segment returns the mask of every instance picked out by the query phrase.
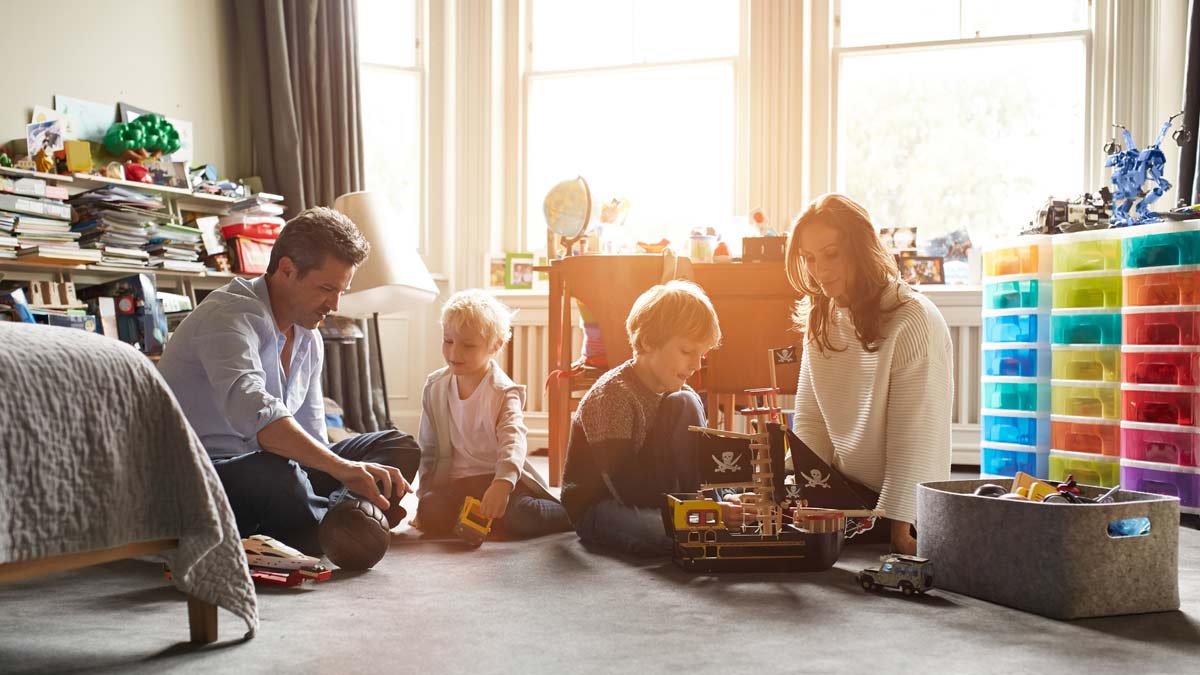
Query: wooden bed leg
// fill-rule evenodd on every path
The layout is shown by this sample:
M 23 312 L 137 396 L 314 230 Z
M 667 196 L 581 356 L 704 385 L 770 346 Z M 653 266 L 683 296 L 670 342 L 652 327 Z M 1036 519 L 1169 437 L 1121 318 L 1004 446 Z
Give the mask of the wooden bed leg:
M 217 606 L 203 601 L 189 594 L 187 596 L 188 616 L 192 643 L 199 644 L 208 644 L 214 642 L 218 639 L 218 629 Z

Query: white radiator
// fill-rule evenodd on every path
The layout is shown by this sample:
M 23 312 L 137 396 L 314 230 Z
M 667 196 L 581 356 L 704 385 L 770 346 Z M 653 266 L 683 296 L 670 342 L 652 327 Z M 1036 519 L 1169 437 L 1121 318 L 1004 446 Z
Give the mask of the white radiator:
M 927 290 L 927 294 L 939 306 L 949 326 L 954 347 L 955 394 L 952 415 L 953 460 L 955 464 L 977 465 L 979 461 L 980 360 L 981 334 L 980 296 L 979 289 L 951 288 L 943 290 Z M 531 450 L 547 447 L 548 402 L 545 389 L 549 358 L 548 299 L 545 294 L 501 294 L 501 300 L 518 311 L 513 320 L 513 333 L 511 342 L 501 355 L 501 364 L 516 382 L 527 386 L 526 423 L 529 429 L 529 446 Z M 572 340 L 573 352 L 571 361 L 578 356 L 583 333 L 576 327 Z

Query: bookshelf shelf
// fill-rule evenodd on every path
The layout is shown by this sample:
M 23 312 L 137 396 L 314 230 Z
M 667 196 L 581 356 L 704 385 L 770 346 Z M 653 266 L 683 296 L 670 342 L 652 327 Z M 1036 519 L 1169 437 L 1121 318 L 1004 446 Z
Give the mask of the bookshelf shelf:
M 74 182 L 73 177 L 65 175 L 53 174 L 9 167 L 0 167 L 0 175 L 6 175 L 11 177 L 24 178 L 37 178 L 58 183 L 70 183 Z

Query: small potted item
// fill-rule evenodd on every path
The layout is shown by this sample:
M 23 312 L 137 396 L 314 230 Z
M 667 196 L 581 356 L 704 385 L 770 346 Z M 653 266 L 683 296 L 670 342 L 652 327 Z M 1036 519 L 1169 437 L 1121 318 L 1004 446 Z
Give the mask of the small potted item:
M 897 554 L 886 554 L 880 557 L 880 562 L 878 566 L 864 569 L 856 576 L 860 586 L 867 591 L 877 590 L 882 587 L 897 588 L 906 596 L 927 592 L 933 585 L 932 564 L 929 559 L 916 556 Z

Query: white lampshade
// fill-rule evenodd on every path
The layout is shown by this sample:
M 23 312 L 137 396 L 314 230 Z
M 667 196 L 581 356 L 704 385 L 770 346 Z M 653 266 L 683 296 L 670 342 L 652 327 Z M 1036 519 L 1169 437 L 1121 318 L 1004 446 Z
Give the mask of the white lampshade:
M 407 247 L 401 242 L 406 238 L 398 231 L 399 223 L 385 196 L 377 192 L 361 191 L 342 195 L 336 201 L 333 208 L 351 219 L 371 245 L 370 255 L 355 274 L 351 286 L 351 292 L 342 297 L 338 314 L 355 317 L 368 317 L 376 313 L 387 313 L 417 308 L 436 299 L 438 288 L 416 250 Z

